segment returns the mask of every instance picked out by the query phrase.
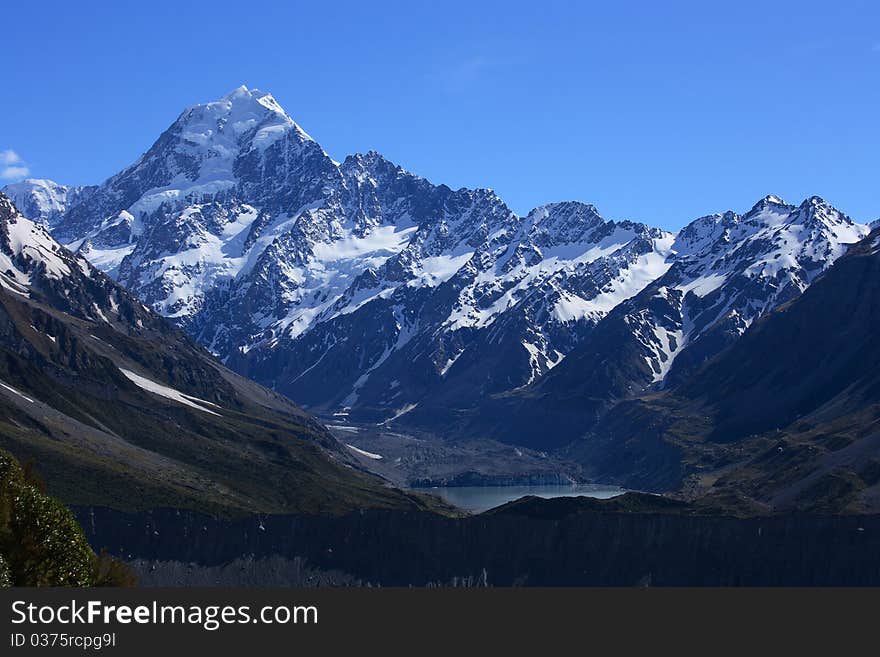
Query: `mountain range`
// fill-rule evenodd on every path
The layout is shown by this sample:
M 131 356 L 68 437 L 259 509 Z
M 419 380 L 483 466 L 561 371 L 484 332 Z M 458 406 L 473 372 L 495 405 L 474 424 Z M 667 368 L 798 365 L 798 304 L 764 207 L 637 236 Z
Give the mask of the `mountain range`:
M 60 242 L 201 344 L 231 369 L 319 413 L 337 420 L 401 428 L 454 440 L 481 438 L 567 454 L 601 477 L 658 488 L 674 486 L 696 470 L 681 469 L 682 445 L 645 437 L 609 444 L 633 412 L 647 422 L 645 400 L 676 400 L 745 343 L 743 338 L 798 300 L 871 230 L 815 195 L 795 205 L 769 195 L 742 214 L 730 211 L 697 218 L 675 233 L 639 222 L 605 220 L 594 206 L 578 202 L 551 203 L 518 216 L 490 189 L 453 189 L 427 181 L 371 151 L 335 161 L 266 93 L 241 86 L 220 100 L 187 108 L 138 160 L 100 185 L 73 189 L 47 181 L 26 181 L 6 188 L 14 203 Z M 642 446 L 630 456 L 616 449 L 621 444 Z
M 612 309 L 558 367 L 531 387 L 487 400 L 469 420 L 469 430 L 493 433 L 517 443 L 561 445 L 581 436 L 616 402 L 636 394 L 673 387 L 688 380 L 700 367 L 739 339 L 755 320 L 796 298 L 856 242 L 867 234 L 869 227 L 854 222 L 816 196 L 795 207 L 771 196 L 761 200 L 743 216 L 732 212 L 700 218 L 683 228 L 675 237 L 667 271 L 635 295 Z
M 0 444 L 25 462 L 34 461 L 53 492 L 69 504 L 91 504 L 131 510 L 159 507 L 195 508 L 230 515 L 252 512 L 340 513 L 359 508 L 424 508 L 423 499 L 393 489 L 358 466 L 358 457 L 329 434 L 325 428 L 285 398 L 229 371 L 168 321 L 152 312 L 131 294 L 80 256 L 58 244 L 45 227 L 22 216 L 6 196 L 0 193 Z

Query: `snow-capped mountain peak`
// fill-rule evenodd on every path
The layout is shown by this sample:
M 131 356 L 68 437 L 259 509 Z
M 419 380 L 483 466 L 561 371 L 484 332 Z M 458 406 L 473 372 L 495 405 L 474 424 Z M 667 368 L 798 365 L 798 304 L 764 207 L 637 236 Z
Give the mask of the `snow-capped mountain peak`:
M 287 116 L 286 112 L 281 107 L 274 98 L 271 93 L 265 92 L 258 89 L 250 89 L 243 84 L 224 95 L 218 102 L 226 103 L 230 105 L 239 102 L 249 103 L 255 101 L 269 109 L 283 115 Z
M 71 275 L 71 266 L 76 266 L 69 254 L 52 238 L 45 227 L 26 218 L 18 212 L 8 197 L 0 193 L 0 272 L 0 282 L 4 287 L 13 291 L 26 294 L 26 288 L 32 283 L 32 275 L 37 274 L 57 279 Z
M 758 202 L 743 216 L 730 212 L 699 218 L 679 231 L 674 244 L 674 265 L 641 295 L 621 309 L 643 352 L 653 384 L 663 382 L 683 353 L 690 353 L 681 369 L 688 371 L 732 342 L 758 317 L 797 296 L 844 253 L 849 246 L 867 235 L 869 227 L 855 222 L 819 197 L 810 197 L 798 206 L 787 204 L 777 197 L 768 196 Z
M 328 190 L 339 186 L 341 176 L 336 165 L 310 136 L 297 125 L 270 94 L 241 86 L 218 100 L 188 107 L 136 162 L 104 183 L 83 201 L 70 209 L 54 230 L 56 236 L 74 249 L 87 244 L 90 259 L 125 285 L 140 291 L 151 284 L 154 291 L 146 296 L 149 303 L 164 314 L 188 315 L 200 305 L 206 287 L 225 277 L 216 278 L 212 261 L 242 257 L 245 244 L 249 247 L 275 222 L 294 221 L 307 207 L 316 208 L 329 200 Z M 196 274 L 194 294 L 171 294 L 181 280 L 181 274 L 190 280 Z M 185 247 L 190 252 L 183 263 L 169 262 L 171 269 L 155 260 L 160 253 L 171 258 Z M 202 247 L 204 256 L 193 252 Z
M 47 303 L 83 320 L 109 324 L 124 323 L 143 310 L 144 318 L 148 315 L 140 302 L 127 292 L 121 292 L 119 287 L 89 263 L 83 256 L 71 253 L 54 239 L 44 225 L 29 220 L 20 213 L 8 197 L 0 192 L 0 289 L 42 303 Z
M 289 131 L 293 131 L 301 140 L 313 141 L 309 135 L 299 127 L 270 94 L 242 85 L 216 101 L 192 106 L 185 111 L 178 120 L 184 127 L 181 138 L 197 148 L 207 146 L 214 149 L 218 156 L 237 155 L 245 138 L 249 143 L 249 148 L 265 149 Z

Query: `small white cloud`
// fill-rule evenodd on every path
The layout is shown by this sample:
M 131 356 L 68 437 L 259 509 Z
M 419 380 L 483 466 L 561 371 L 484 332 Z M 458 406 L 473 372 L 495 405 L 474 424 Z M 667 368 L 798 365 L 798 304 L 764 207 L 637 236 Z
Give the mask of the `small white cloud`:
M 21 157 L 13 149 L 0 150 L 0 179 L 7 180 L 14 180 L 26 177 L 31 172 Z
M 22 158 L 15 151 L 11 149 L 0 151 L 0 164 L 7 165 L 12 165 L 17 164 L 23 162 Z
M 0 179 L 7 180 L 17 180 L 26 177 L 30 172 L 29 168 L 25 166 L 9 166 L 0 170 Z

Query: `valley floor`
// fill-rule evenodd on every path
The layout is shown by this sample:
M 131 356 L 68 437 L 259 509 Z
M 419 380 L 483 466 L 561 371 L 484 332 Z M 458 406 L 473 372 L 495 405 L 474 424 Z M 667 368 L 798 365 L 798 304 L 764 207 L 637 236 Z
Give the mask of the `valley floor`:
M 438 486 L 483 486 L 550 485 L 577 483 L 594 483 L 586 480 L 579 465 L 544 452 L 483 439 L 448 441 L 427 433 L 416 434 L 382 426 L 352 423 L 340 417 L 322 418 L 325 425 L 338 440 L 347 445 L 363 467 L 399 486 L 411 488 L 428 488 Z

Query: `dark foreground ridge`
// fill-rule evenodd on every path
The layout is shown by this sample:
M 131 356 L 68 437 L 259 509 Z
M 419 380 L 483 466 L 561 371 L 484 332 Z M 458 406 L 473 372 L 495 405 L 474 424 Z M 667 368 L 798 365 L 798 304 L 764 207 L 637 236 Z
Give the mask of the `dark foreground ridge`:
M 104 548 L 135 565 L 144 584 L 172 586 L 195 583 L 217 585 L 245 583 L 254 586 L 321 584 L 419 586 L 458 584 L 500 586 L 775 586 L 880 585 L 880 516 L 779 515 L 743 518 L 709 514 L 689 505 L 654 496 L 629 494 L 607 501 L 573 498 L 550 500 L 526 498 L 474 517 L 446 518 L 431 513 L 371 510 L 340 516 L 271 515 L 230 520 L 167 508 L 134 515 L 102 508 L 81 508 L 76 511 L 93 547 Z

